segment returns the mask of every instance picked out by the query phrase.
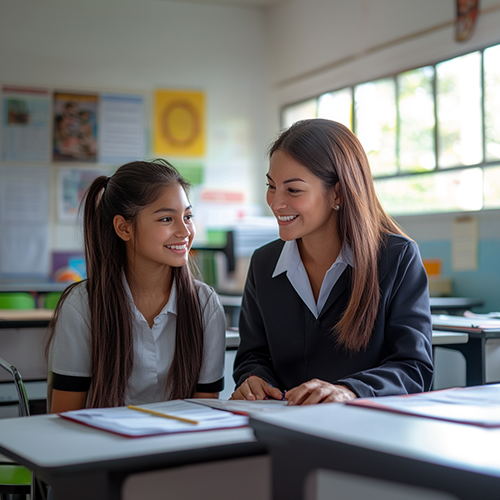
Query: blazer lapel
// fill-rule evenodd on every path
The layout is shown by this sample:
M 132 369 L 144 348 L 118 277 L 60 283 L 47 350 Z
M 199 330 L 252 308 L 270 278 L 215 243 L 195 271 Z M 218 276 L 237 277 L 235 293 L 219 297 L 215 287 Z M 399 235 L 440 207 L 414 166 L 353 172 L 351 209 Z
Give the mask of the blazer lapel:
M 336 301 L 346 293 L 350 293 L 350 287 L 352 271 L 352 267 L 348 265 L 332 289 L 328 298 L 319 316 L 321 318 Z

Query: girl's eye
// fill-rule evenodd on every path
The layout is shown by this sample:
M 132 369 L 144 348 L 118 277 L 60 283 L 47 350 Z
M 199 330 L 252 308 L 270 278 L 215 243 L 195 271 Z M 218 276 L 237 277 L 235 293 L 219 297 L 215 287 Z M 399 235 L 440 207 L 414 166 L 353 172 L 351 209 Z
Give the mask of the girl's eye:
M 172 220 L 172 218 L 167 216 L 168 217 L 164 217 L 160 219 L 160 222 L 171 222 Z
M 195 214 L 187 214 L 185 217 L 185 218 L 187 221 L 191 221 L 193 219 L 194 215 Z

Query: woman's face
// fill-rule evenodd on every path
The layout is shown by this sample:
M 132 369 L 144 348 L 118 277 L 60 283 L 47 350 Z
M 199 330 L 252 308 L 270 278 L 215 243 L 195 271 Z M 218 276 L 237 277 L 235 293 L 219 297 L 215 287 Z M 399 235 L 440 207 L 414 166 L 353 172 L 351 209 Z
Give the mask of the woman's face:
M 267 202 L 278 221 L 280 238 L 286 241 L 302 238 L 308 238 L 320 241 L 330 238 L 336 233 L 336 212 L 333 207 L 340 201 L 335 189 L 327 191 L 324 187 L 322 181 L 307 168 L 282 151 L 275 151 L 270 160 L 268 179 Z

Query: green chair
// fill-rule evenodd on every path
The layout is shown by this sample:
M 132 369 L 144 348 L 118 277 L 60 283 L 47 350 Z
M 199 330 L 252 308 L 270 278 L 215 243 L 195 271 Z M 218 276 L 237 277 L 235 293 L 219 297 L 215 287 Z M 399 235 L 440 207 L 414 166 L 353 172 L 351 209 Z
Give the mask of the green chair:
M 11 461 L 5 457 L 0 456 L 0 499 L 2 500 L 14 497 L 17 498 L 29 498 L 28 495 L 32 497 L 32 475 L 30 470 L 23 466 Z M 29 416 L 29 404 L 26 390 L 20 374 L 17 368 L 0 358 L 0 367 L 10 373 L 13 379 L 18 394 L 19 410 L 19 417 Z
M 26 292 L 17 292 L 13 293 L 0 293 L 0 309 L 34 309 L 36 306 L 34 297 L 30 294 Z
M 62 294 L 62 292 L 50 292 L 45 295 L 44 303 L 44 307 L 47 309 L 55 309 L 60 298 Z

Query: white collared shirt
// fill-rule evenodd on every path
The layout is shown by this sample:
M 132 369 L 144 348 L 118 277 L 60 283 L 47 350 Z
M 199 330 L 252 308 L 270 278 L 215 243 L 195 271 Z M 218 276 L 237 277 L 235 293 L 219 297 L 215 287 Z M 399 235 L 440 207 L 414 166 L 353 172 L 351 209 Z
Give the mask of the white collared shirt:
M 132 308 L 132 323 L 134 343 L 134 361 L 133 370 L 125 393 L 125 404 L 142 404 L 163 401 L 169 396 L 165 392 L 167 378 L 174 354 L 177 310 L 176 302 L 176 288 L 174 283 L 167 303 L 155 318 L 152 329 L 134 303 L 127 283 L 126 288 Z M 82 377 L 91 377 L 90 322 L 90 315 L 86 286 L 82 284 L 71 291 L 61 309 L 56 327 L 56 331 L 49 353 L 49 371 L 63 375 Z M 204 345 L 203 360 L 198 384 L 208 384 L 216 382 L 222 378 L 224 373 L 225 339 L 225 316 L 217 294 L 206 284 L 197 281 L 204 328 Z
M 317 303 L 314 298 L 310 282 L 306 270 L 302 261 L 296 240 L 286 241 L 284 245 L 272 276 L 273 278 L 285 272 L 289 281 L 299 296 L 317 320 L 335 284 L 348 265 L 353 266 L 353 257 L 352 250 L 346 243 L 342 247 L 339 256 L 326 273 L 322 283 Z

